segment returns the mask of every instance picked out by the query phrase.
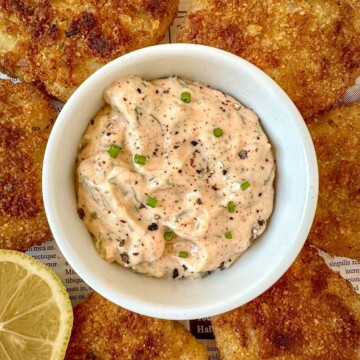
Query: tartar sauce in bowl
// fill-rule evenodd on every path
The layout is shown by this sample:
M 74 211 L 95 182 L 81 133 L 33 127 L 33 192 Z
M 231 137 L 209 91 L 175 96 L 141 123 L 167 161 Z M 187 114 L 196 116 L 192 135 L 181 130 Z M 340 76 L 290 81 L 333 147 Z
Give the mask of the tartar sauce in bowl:
M 264 230 L 273 209 L 274 191 L 275 161 L 270 142 L 263 130 L 256 114 L 228 95 L 204 85 L 175 77 L 146 81 L 137 76 L 130 76 L 119 80 L 108 86 L 104 93 L 106 104 L 91 121 L 80 142 L 77 163 L 77 177 L 78 213 L 93 236 L 97 250 L 103 258 L 111 262 L 116 262 L 134 271 L 156 277 L 200 277 L 216 269 L 226 269 L 241 255 Z

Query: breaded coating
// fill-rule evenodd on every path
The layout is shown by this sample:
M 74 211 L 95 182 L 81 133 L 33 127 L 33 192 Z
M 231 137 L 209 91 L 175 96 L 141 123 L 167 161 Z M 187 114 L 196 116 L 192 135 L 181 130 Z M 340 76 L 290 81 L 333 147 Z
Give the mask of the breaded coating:
M 42 195 L 42 166 L 45 149 L 52 126 L 57 116 L 57 112 L 49 99 L 37 88 L 29 84 L 19 83 L 15 84 L 6 80 L 0 80 L 0 248 L 24 251 L 33 245 L 39 244 L 49 239 L 51 234 L 44 211 Z
M 28 82 L 32 81 L 44 85 L 48 93 L 65 102 L 79 85 L 89 76 L 99 68 L 110 61 L 133 50 L 159 43 L 178 12 L 178 0 L 74 0 L 70 1 L 28 0 L 0 0 L 0 69 L 7 74 Z
M 310 243 L 333 255 L 351 258 L 360 261 L 360 134 L 360 101 L 347 105 L 343 105 L 328 113 L 317 117 L 308 125 L 314 144 L 317 155 L 319 172 L 319 195 L 317 208 L 313 225 L 308 238 Z
M 193 0 L 184 22 L 177 36 L 177 42 L 186 42 L 207 45 L 226 50 L 246 59 L 263 70 L 283 88 L 297 106 L 305 120 L 321 110 L 327 109 L 341 98 L 349 86 L 353 85 L 360 72 L 360 2 L 356 0 L 320 0 L 316 1 L 304 0 L 266 0 L 262 1 L 228 0 Z
M 70 341 L 66 355 L 65 360 L 112 360 L 117 359 L 128 360 L 207 360 L 208 356 L 204 347 L 181 325 L 177 321 L 162 320 L 143 316 L 124 309 L 103 298 L 94 291 L 84 302 L 76 306 L 74 310 L 74 324 Z
M 351 360 L 360 359 L 360 297 L 353 289 L 349 283 L 338 274 L 329 269 L 315 249 L 306 244 L 297 259 L 281 279 L 267 291 L 251 302 L 230 312 L 212 318 L 213 329 L 222 360 L 267 360 Z

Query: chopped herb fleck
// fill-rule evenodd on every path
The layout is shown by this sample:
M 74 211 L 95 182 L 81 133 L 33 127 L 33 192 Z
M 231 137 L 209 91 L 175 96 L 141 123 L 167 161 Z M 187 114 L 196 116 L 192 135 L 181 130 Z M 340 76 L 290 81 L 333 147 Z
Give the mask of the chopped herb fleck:
M 187 258 L 188 256 L 188 252 L 184 251 L 180 251 L 178 255 L 179 257 L 183 258 Z
M 185 92 L 181 93 L 181 100 L 186 103 L 190 103 L 191 101 L 191 94 L 188 92 Z
M 134 163 L 138 164 L 139 165 L 145 165 L 145 164 L 147 160 L 146 156 L 137 154 L 135 154 L 134 157 Z
M 221 137 L 223 134 L 223 130 L 221 128 L 217 128 L 213 130 L 213 133 L 215 137 Z
M 97 213 L 96 212 L 92 212 L 91 214 L 90 212 L 90 218 L 93 219 L 97 219 Z
M 226 231 L 225 234 L 224 234 L 227 239 L 232 239 L 232 233 L 230 231 Z
M 165 241 L 173 241 L 171 240 L 175 239 L 176 235 L 173 231 L 165 231 L 163 236 Z
M 244 191 L 250 187 L 250 182 L 248 181 L 246 181 L 242 183 L 241 186 L 241 190 Z
M 227 208 L 229 213 L 234 213 L 235 211 L 235 205 L 233 201 L 229 201 L 227 204 Z
M 110 146 L 108 150 L 109 155 L 113 158 L 117 158 L 117 157 L 119 153 L 121 148 L 117 145 L 114 145 L 114 144 Z
M 161 123 L 157 117 L 152 114 L 149 115 L 161 126 Z
M 146 200 L 146 205 L 151 207 L 154 208 L 155 208 L 158 201 L 156 198 L 149 196 L 148 196 Z
M 134 111 L 137 122 L 140 124 L 140 119 L 138 107 L 135 107 Z
M 175 222 L 176 222 L 184 215 L 190 211 L 186 209 L 177 214 L 175 218 Z

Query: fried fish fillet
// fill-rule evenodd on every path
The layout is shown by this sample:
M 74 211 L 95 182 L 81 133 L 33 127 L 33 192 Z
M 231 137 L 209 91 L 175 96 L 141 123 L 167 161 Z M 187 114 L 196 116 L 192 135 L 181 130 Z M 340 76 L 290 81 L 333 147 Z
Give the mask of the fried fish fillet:
M 248 304 L 227 313 L 211 318 L 218 348 L 223 360 L 237 360 L 241 359 L 252 360 L 266 359 L 279 360 L 318 360 L 322 359 L 341 360 L 351 360 L 360 359 L 360 296 L 352 289 L 351 285 L 338 274 L 330 270 L 326 265 L 315 249 L 305 245 L 299 256 L 290 268 L 280 280 L 266 292 Z
M 356 0 L 266 0 L 262 1 L 228 0 L 193 0 L 177 37 L 177 42 L 186 42 L 207 45 L 226 50 L 244 58 L 259 67 L 275 80 L 287 93 L 294 102 L 306 120 L 314 114 L 329 107 L 342 97 L 348 87 L 354 84 L 356 77 L 360 75 L 360 2 Z
M 156 319 L 140 315 L 124 309 L 112 303 L 94 292 L 82 303 L 76 306 L 74 310 L 74 325 L 65 360 L 83 360 L 87 359 L 106 360 L 118 359 L 125 360 L 207 360 L 208 356 L 204 347 L 186 330 L 177 322 L 173 321 Z
M 0 0 L 0 69 L 7 74 L 28 82 L 36 82 L 44 85 L 48 93 L 65 102 L 78 86 L 91 74 L 109 61 L 133 50 L 156 44 L 162 39 L 177 13 L 179 0 L 63 0 Z
M 31 246 L 49 239 L 51 234 L 44 211 L 41 182 L 43 157 L 48 138 L 53 124 L 57 116 L 57 112 L 49 99 L 37 88 L 29 84 L 20 83 L 14 84 L 6 80 L 0 80 L 0 248 L 24 251 Z
M 308 238 L 308 242 L 333 255 L 348 257 L 360 261 L 360 167 L 359 163 L 360 155 L 360 101 L 347 105 L 343 105 L 328 113 L 315 117 L 315 120 L 308 125 L 313 140 L 317 155 L 319 171 L 319 193 L 318 204 L 313 225 Z

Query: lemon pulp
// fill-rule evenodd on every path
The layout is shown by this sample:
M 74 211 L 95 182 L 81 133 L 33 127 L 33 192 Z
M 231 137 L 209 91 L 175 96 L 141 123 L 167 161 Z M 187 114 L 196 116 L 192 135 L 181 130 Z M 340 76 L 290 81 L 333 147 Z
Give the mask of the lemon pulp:
M 55 273 L 43 264 L 28 255 L 19 252 L 8 250 L 0 250 L 0 360 L 56 360 L 64 358 L 72 327 L 73 319 L 73 314 L 70 300 L 65 288 Z

